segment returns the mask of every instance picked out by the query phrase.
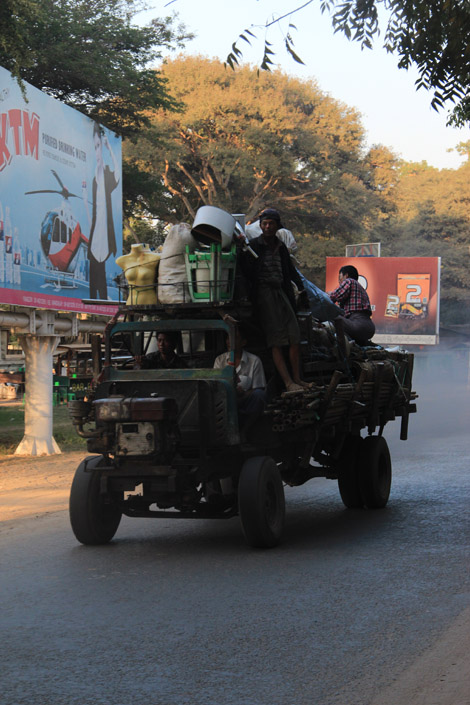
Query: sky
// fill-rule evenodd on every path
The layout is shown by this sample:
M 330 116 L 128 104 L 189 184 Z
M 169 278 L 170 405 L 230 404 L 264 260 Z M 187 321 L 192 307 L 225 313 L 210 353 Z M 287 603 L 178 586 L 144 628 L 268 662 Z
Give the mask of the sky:
M 296 52 L 304 62 L 304 66 L 295 62 L 285 51 L 282 30 L 277 24 L 271 27 L 267 36 L 276 52 L 273 62 L 284 72 L 301 79 L 315 80 L 322 91 L 359 111 L 366 134 L 367 145 L 382 144 L 407 161 L 419 162 L 424 161 L 437 168 L 458 168 L 465 159 L 455 152 L 449 152 L 460 142 L 470 140 L 469 128 L 458 129 L 446 127 L 447 109 L 436 112 L 430 106 L 432 94 L 423 90 L 417 91 L 414 85 L 419 73 L 413 69 L 408 71 L 397 69 L 397 56 L 389 54 L 381 48 L 380 37 L 373 50 L 362 51 L 359 44 L 350 41 L 342 34 L 334 34 L 329 15 L 320 12 L 320 0 L 316 1 L 289 19 L 298 28 L 291 30 Z M 174 12 L 178 14 L 179 18 L 197 37 L 185 45 L 184 54 L 200 54 L 224 61 L 241 32 L 249 27 L 258 38 L 250 46 L 242 40 L 237 43 L 243 54 L 243 61 L 257 67 L 260 63 L 263 52 L 266 22 L 302 4 L 302 0 L 148 0 L 149 10 L 139 16 L 139 21 L 147 21 L 154 16 L 166 16 Z M 283 27 L 286 32 L 289 21 L 284 20 Z

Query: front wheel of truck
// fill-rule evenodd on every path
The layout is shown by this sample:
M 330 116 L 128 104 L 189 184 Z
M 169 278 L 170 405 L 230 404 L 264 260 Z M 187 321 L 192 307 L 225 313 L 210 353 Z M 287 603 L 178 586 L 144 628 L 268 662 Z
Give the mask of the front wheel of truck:
M 81 462 L 76 471 L 72 484 L 69 505 L 70 520 L 73 532 L 78 541 L 86 545 L 95 545 L 106 544 L 114 537 L 122 517 L 122 511 L 111 501 L 101 493 L 101 474 L 99 468 L 103 461 L 101 456 L 88 458 Z
M 275 546 L 280 542 L 283 532 L 285 517 L 285 501 L 283 484 L 277 465 L 271 457 L 267 456 L 249 458 L 243 465 L 239 478 L 238 495 L 239 513 L 244 536 L 249 545 L 260 548 L 270 548 Z

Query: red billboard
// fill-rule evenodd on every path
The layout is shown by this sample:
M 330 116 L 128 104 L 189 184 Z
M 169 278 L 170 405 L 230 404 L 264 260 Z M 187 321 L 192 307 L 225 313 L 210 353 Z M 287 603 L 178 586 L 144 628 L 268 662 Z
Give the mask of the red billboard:
M 368 292 L 373 312 L 372 318 L 376 327 L 374 341 L 380 344 L 436 344 L 438 340 L 439 322 L 440 258 L 418 257 L 393 257 L 389 258 L 379 257 L 358 258 L 328 257 L 326 267 L 326 291 L 331 291 L 338 286 L 338 273 L 340 268 L 347 264 L 354 264 L 358 270 L 360 282 Z

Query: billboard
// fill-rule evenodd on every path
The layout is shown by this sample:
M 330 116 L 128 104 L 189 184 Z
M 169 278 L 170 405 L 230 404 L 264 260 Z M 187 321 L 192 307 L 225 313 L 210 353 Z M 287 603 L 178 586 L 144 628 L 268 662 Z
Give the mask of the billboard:
M 358 269 L 360 282 L 367 290 L 371 303 L 373 314 L 372 318 L 376 327 L 375 342 L 381 344 L 434 344 L 438 343 L 439 321 L 440 270 L 440 258 L 420 257 L 392 257 L 388 258 L 364 258 L 353 263 Z M 328 257 L 326 269 L 326 290 L 331 291 L 338 286 L 338 272 L 343 265 L 352 264 L 350 258 L 340 257 Z
M 32 86 L 25 84 L 25 97 L 9 72 L 0 67 L 0 303 L 56 310 L 113 314 L 116 309 L 111 305 L 92 306 L 82 303 L 83 299 L 118 300 L 118 290 L 113 280 L 121 271 L 114 261 L 122 252 L 121 140 L 112 132 Z

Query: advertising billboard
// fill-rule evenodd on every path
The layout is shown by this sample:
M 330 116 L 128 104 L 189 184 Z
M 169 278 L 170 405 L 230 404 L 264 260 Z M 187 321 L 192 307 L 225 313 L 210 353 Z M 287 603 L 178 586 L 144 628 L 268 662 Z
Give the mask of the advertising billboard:
M 8 71 L 0 67 L 0 303 L 56 310 L 113 314 L 116 306 L 84 304 L 83 299 L 118 300 L 118 290 L 113 280 L 121 271 L 114 260 L 122 253 L 121 141 L 118 136 L 82 114 L 25 83 L 25 96 Z
M 434 344 L 438 343 L 439 321 L 440 268 L 440 258 L 418 257 L 363 258 L 359 261 L 344 257 L 328 257 L 326 269 L 326 291 L 331 291 L 338 286 L 338 272 L 341 267 L 348 264 L 354 264 L 358 270 L 360 283 L 366 288 L 370 299 L 376 331 L 373 341 L 380 344 Z

